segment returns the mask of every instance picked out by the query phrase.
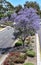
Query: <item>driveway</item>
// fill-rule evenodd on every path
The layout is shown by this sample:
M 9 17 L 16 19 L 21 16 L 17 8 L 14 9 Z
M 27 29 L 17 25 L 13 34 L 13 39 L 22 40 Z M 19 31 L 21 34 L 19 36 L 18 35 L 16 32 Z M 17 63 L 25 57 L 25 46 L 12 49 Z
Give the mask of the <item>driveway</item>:
M 12 27 L 8 26 L 7 26 L 5 30 L 1 31 L 0 32 L 0 48 L 4 48 L 11 47 L 13 42 L 14 42 L 13 38 L 12 40 L 13 34 L 14 29 Z

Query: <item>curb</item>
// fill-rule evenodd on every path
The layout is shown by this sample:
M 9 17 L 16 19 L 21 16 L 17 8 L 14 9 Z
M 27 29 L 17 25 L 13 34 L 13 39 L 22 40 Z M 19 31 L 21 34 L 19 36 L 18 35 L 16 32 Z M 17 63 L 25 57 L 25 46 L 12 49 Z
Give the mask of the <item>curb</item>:
M 0 30 L 1 31 L 5 30 L 7 28 L 4 28 Z
M 0 65 L 3 65 L 4 60 L 5 62 L 6 56 L 7 58 L 9 54 L 6 54 L 5 56 L 4 54 L 0 60 Z M 16 39 L 13 45 L 12 46 L 16 43 L 19 39 Z
M 35 34 L 36 38 L 35 36 L 36 40 L 36 42 L 37 54 L 37 65 L 40 65 L 40 47 L 39 40 L 38 33 Z
M 37 65 L 40 65 L 40 47 L 38 34 L 37 32 L 35 35 L 36 40 L 36 44 L 37 52 Z M 9 54 L 5 54 L 7 55 L 3 55 L 2 59 L 1 57 L 0 65 L 4 65 L 1 63 L 3 63 L 6 58 L 6 56 L 7 58 Z M 19 40 L 14 41 L 17 42 Z
M 6 56 L 7 58 L 9 54 L 5 55 L 3 55 L 0 61 L 0 65 L 3 65 L 3 63 L 6 58 Z
M 13 47 L 15 44 L 19 39 L 16 39 L 12 45 Z

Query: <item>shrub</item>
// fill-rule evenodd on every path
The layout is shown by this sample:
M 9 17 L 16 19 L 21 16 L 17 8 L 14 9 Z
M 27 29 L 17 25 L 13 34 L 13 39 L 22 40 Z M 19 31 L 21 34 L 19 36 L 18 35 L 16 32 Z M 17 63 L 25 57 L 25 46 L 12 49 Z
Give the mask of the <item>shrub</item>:
M 28 41 L 26 41 L 27 46 L 31 43 Z
M 21 45 L 23 44 L 21 40 L 19 40 L 19 41 L 15 43 L 15 47 L 19 46 L 23 46 Z
M 24 65 L 35 65 L 33 63 L 27 62 L 29 63 L 25 63 Z
M 19 56 L 20 54 L 20 52 L 12 52 L 8 55 L 11 56 Z
M 31 40 L 31 36 L 28 36 L 27 40 L 26 38 L 26 42 L 27 46 L 30 44 L 32 39 Z
M 19 57 L 15 59 L 14 62 L 15 63 L 24 63 L 25 60 L 23 58 L 19 58 Z
M 29 44 L 28 46 L 28 50 L 33 50 L 33 48 L 32 44 Z
M 31 57 L 35 57 L 35 52 L 33 50 L 29 50 L 26 52 L 27 56 Z
M 30 41 L 33 43 L 34 43 L 34 40 Z
M 8 59 L 9 60 L 4 60 L 6 61 L 2 64 L 5 65 L 14 65 L 14 62 Z
M 27 57 L 27 55 L 23 53 L 21 55 L 20 53 L 20 58 L 26 59 Z
M 20 46 L 22 46 L 22 44 L 17 42 L 15 45 L 15 47 Z
M 35 35 L 34 31 L 30 31 L 30 35 L 32 36 Z
M 24 53 L 20 53 L 20 56 L 15 58 L 17 59 L 14 60 L 14 63 L 24 63 L 24 62 L 27 57 Z
M 8 64 L 13 65 L 14 65 L 14 62 L 11 62 Z

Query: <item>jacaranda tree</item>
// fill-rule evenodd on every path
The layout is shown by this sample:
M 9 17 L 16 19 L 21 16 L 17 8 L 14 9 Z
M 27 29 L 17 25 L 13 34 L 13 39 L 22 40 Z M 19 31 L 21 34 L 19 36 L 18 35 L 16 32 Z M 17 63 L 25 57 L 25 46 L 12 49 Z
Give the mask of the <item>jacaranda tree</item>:
M 31 8 L 23 8 L 25 9 L 21 9 L 18 13 L 14 20 L 15 24 L 16 22 L 15 27 L 15 31 L 14 36 L 15 34 L 16 38 L 18 37 L 22 39 L 23 43 L 23 47 L 24 46 L 24 42 L 26 38 L 30 33 L 31 31 L 36 32 L 38 31 L 36 30 L 38 30 L 40 25 L 39 24 L 40 20 L 40 16 L 36 14 L 37 11 L 35 9 Z
M 40 16 L 36 14 L 37 12 L 35 9 L 31 8 L 26 8 L 26 7 L 22 9 L 16 14 L 16 13 L 11 15 L 11 18 L 10 16 L 9 20 L 15 22 L 16 23 L 15 26 L 15 33 L 14 34 L 15 38 L 19 38 L 17 37 L 21 38 L 21 40 L 23 41 L 23 45 L 24 47 L 24 42 L 27 36 L 30 35 L 30 34 L 33 30 L 34 33 L 38 31 L 36 30 L 38 30 L 40 25 L 39 26 L 40 20 Z M 8 18 L 8 17 L 4 19 L 7 20 L 8 20 Z

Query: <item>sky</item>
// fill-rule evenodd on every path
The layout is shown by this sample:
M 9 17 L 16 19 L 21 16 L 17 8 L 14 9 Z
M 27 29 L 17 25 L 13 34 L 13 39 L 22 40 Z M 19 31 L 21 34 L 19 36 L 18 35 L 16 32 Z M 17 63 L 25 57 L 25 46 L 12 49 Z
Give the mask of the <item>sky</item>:
M 14 5 L 15 6 L 19 5 L 20 3 L 23 7 L 23 3 L 24 5 L 26 1 L 36 1 L 39 5 L 41 9 L 41 0 L 6 0 L 8 1 Z

